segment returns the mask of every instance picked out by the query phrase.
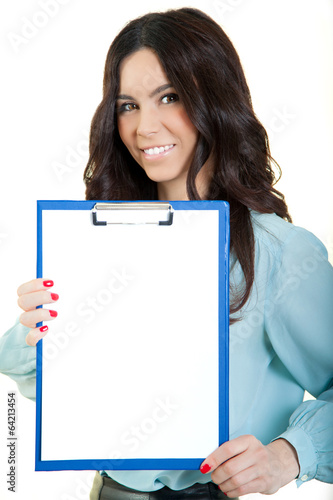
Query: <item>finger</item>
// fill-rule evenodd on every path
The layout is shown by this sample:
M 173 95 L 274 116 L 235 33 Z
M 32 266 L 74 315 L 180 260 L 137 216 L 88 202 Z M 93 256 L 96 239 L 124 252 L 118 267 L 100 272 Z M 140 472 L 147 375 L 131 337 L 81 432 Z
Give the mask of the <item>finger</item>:
M 200 470 L 203 474 L 214 471 L 218 467 L 223 463 L 233 457 L 245 451 L 249 447 L 251 440 L 252 436 L 244 435 L 224 443 L 211 454 L 207 457 L 201 465 Z
M 18 303 L 19 307 L 23 309 L 24 311 L 28 311 L 32 310 L 41 305 L 55 302 L 59 299 L 59 295 L 55 293 L 52 293 L 48 291 L 37 291 L 21 295 L 18 299 L 17 303 Z
M 45 324 L 41 327 L 30 330 L 26 338 L 26 343 L 30 346 L 36 346 L 37 342 L 47 334 L 48 328 Z
M 54 284 L 53 280 L 48 280 L 43 278 L 39 278 L 30 281 L 21 285 L 17 290 L 18 297 L 19 296 L 29 293 L 34 292 L 41 290 L 46 290 L 53 286 Z
M 250 453 L 243 452 L 238 455 L 228 460 L 221 464 L 218 468 L 214 470 L 211 476 L 212 481 L 217 484 L 220 484 L 225 482 L 229 479 L 234 477 L 243 471 L 254 465 L 254 455 Z
M 56 318 L 58 314 L 57 311 L 40 308 L 32 311 L 28 311 L 21 314 L 20 319 L 21 324 L 30 328 L 35 328 L 37 323 L 51 320 Z
M 259 478 L 252 481 L 232 490 L 228 491 L 224 491 L 222 486 L 220 489 L 225 492 L 224 493 L 227 497 L 232 498 L 238 497 L 249 494 L 254 493 L 260 493 L 264 491 L 264 481 Z
M 225 493 L 229 494 L 233 493 L 237 490 L 239 492 L 234 495 L 238 496 L 240 490 L 244 491 L 242 494 L 245 494 L 245 489 L 244 487 L 250 483 L 258 479 L 259 475 L 257 466 L 252 466 L 248 468 L 243 470 L 239 473 L 233 476 L 227 480 L 220 483 L 219 484 L 220 489 Z

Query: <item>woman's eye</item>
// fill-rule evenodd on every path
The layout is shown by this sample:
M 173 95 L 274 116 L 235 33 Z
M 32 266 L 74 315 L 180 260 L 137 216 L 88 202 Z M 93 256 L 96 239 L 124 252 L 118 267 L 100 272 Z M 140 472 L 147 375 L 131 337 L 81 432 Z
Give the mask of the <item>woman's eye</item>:
M 129 112 L 138 109 L 138 106 L 134 103 L 123 103 L 117 108 L 117 112 L 120 113 L 125 112 Z
M 177 101 L 179 100 L 179 96 L 177 94 L 171 93 L 172 94 L 168 94 L 162 97 L 161 101 L 166 104 L 172 103 Z

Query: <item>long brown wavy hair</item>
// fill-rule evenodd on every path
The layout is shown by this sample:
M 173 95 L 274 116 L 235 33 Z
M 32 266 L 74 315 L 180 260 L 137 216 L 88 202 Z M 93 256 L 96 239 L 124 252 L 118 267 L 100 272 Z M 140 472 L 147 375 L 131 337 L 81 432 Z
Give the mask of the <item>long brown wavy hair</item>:
M 250 294 L 254 279 L 254 237 L 249 209 L 264 213 L 275 213 L 282 218 L 291 221 L 283 195 L 273 187 L 276 182 L 274 166 L 280 178 L 281 170 L 271 156 L 266 131 L 254 114 L 249 90 L 237 52 L 220 26 L 203 12 L 192 8 L 183 8 L 160 13 L 149 13 L 128 23 L 113 41 L 106 58 L 103 87 L 103 98 L 93 117 L 90 134 L 90 157 L 84 173 L 87 199 L 110 200 L 157 200 L 157 184 L 148 178 L 144 171 L 135 161 L 122 142 L 118 133 L 115 106 L 119 88 L 119 75 L 120 65 L 127 56 L 143 48 L 150 48 L 156 53 L 171 84 L 175 89 L 199 135 L 195 153 L 187 178 L 187 192 L 190 200 L 200 200 L 195 183 L 196 176 L 209 157 L 213 159 L 214 169 L 206 199 L 228 201 L 230 206 L 231 247 L 241 266 L 244 277 L 244 285 L 240 291 L 233 290 L 230 314 L 239 311 L 245 304 Z

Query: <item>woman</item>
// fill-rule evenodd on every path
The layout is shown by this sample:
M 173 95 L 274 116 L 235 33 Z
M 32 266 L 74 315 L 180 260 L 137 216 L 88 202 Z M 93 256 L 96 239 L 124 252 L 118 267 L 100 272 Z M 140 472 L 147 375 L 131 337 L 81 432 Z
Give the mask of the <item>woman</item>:
M 162 13 L 148 14 L 129 23 L 113 41 L 106 60 L 103 97 L 92 121 L 90 144 L 90 157 L 85 173 L 86 199 L 113 200 L 133 200 L 222 199 L 229 202 L 231 217 L 230 396 L 230 439 L 207 457 L 199 471 L 109 471 L 97 474 L 90 499 L 123 498 L 223 498 L 225 493 L 230 498 L 254 492 L 273 493 L 296 477 L 299 485 L 315 477 L 322 481 L 333 482 L 332 462 L 333 434 L 331 418 L 332 406 L 332 318 L 333 273 L 323 246 L 311 233 L 293 226 L 283 197 L 273 186 L 275 181 L 266 132 L 253 113 L 250 95 L 238 56 L 226 35 L 214 21 L 198 10 L 185 8 Z M 18 290 L 19 304 L 24 311 L 18 324 L 1 339 L 7 365 L 0 363 L 1 371 L 14 377 L 24 394 L 34 398 L 34 347 L 26 347 L 14 355 L 13 347 L 26 339 L 28 346 L 34 346 L 47 332 L 46 327 L 35 328 L 37 322 L 51 320 L 57 313 L 36 306 L 58 301 L 58 296 L 50 293 L 53 281 L 39 279 L 22 285 Z M 302 403 L 304 390 L 308 390 L 318 400 Z

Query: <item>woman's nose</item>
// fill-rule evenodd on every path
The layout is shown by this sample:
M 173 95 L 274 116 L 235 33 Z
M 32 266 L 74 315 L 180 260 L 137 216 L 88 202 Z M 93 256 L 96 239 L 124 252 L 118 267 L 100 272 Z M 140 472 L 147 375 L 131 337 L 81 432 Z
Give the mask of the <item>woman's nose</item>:
M 137 127 L 137 135 L 142 136 L 148 136 L 158 132 L 160 128 L 160 122 L 159 118 L 158 111 L 151 108 L 143 109 L 141 107 L 139 114 L 139 119 Z

